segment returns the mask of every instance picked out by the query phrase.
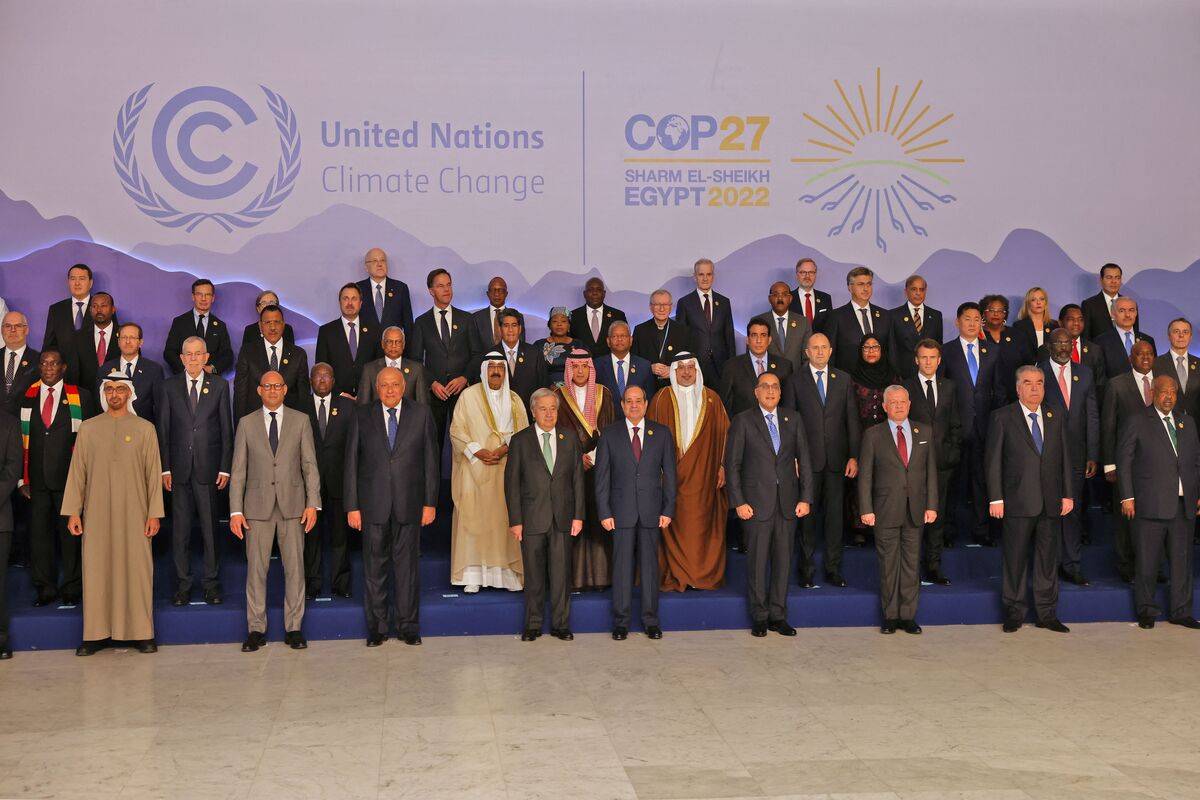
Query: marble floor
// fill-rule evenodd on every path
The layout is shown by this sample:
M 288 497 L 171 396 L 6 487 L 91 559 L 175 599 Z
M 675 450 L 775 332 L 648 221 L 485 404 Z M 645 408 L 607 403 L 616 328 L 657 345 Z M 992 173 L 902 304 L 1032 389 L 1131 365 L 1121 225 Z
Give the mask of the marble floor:
M 671 633 L 657 643 L 637 634 L 619 644 L 600 634 L 522 644 L 516 637 L 429 638 L 417 649 L 392 641 L 374 650 L 357 641 L 315 643 L 301 653 L 274 643 L 257 654 L 242 654 L 236 645 L 163 647 L 156 656 L 109 650 L 84 661 L 67 651 L 20 653 L 0 668 L 0 798 L 486 798 L 572 800 L 595 798 L 979 798 L 1012 799 L 1200 798 L 1200 634 L 1163 624 L 1151 631 L 1113 623 L 1076 626 L 1066 637 L 1029 627 L 1005 636 L 995 626 L 932 627 L 919 637 L 857 629 L 806 629 L 794 638 L 753 639 L 746 631 Z

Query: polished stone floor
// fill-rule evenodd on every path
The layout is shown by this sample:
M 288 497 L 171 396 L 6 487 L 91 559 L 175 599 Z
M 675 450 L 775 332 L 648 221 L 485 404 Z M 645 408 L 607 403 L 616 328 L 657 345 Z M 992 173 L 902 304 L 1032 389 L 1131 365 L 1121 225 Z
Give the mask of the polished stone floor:
M 926 628 L 924 636 L 882 636 L 870 629 L 807 629 L 794 638 L 753 639 L 746 631 L 669 633 L 657 643 L 636 634 L 622 644 L 600 635 L 522 643 L 514 637 L 429 638 L 417 649 L 392 641 L 370 650 L 359 642 L 315 642 L 303 653 L 275 644 L 250 656 L 229 645 L 164 647 L 156 656 L 109 650 L 84 661 L 65 651 L 26 653 L 0 665 L 0 797 L 323 798 L 545 798 L 555 800 L 598 798 L 1022 798 L 1198 798 L 1200 789 L 1200 634 L 1164 624 L 1149 632 L 1123 623 L 1079 625 L 1065 637 L 1029 627 L 1009 636 L 992 626 Z

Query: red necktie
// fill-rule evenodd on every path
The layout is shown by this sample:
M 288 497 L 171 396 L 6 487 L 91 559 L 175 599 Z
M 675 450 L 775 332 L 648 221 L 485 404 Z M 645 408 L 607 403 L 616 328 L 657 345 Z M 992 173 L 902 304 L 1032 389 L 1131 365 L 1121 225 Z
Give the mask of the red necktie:
M 804 313 L 809 323 L 812 324 L 814 316 L 813 310 L 811 293 L 805 293 Z
M 47 392 L 46 398 L 43 404 L 42 411 L 42 420 L 45 428 L 49 428 L 53 420 L 54 406 L 53 390 L 51 387 Z
M 1058 375 L 1058 383 L 1063 399 L 1065 408 L 1069 409 L 1070 403 L 1070 398 L 1069 385 L 1065 378 L 1065 372 L 1066 364 L 1060 366 L 1060 369 Z
M 105 331 L 101 330 L 99 332 L 99 339 L 96 350 L 97 361 L 98 365 L 102 365 L 106 359 Z
M 1073 348 L 1071 358 L 1073 362 L 1077 364 L 1080 363 L 1080 355 L 1079 348 L 1078 339 L 1073 340 Z
M 897 448 L 900 459 L 907 469 L 909 461 L 908 449 L 903 427 L 897 427 Z
M 1143 376 L 1142 379 L 1143 385 L 1144 401 L 1146 406 L 1150 406 L 1152 403 L 1152 397 L 1151 384 L 1148 376 Z
M 704 294 L 703 310 L 708 324 L 711 325 L 712 321 L 712 310 L 708 294 Z
M 635 461 L 639 462 L 642 454 L 642 447 L 639 434 L 638 433 L 639 429 L 638 426 L 633 426 L 632 429 L 633 436 L 631 444 Z

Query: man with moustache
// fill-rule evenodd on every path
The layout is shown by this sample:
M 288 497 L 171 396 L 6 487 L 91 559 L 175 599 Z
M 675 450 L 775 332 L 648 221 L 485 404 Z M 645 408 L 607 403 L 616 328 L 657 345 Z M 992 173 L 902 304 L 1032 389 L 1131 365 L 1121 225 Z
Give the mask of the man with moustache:
M 602 279 L 598 277 L 591 277 L 585 282 L 584 293 L 585 304 L 571 311 L 571 322 L 570 333 L 573 338 L 582 342 L 597 359 L 609 353 L 607 342 L 610 329 L 614 323 L 626 320 L 626 315 L 622 310 L 605 305 L 606 287 Z
M 430 397 L 424 365 L 404 356 L 406 341 L 404 329 L 398 326 L 389 326 L 382 331 L 381 346 L 382 356 L 368 363 L 363 367 L 356 394 L 356 404 L 361 405 L 369 405 L 378 401 L 375 389 L 378 374 L 385 366 L 399 369 L 405 379 L 405 388 L 404 399 L 427 405 Z
M 780 281 L 772 284 L 768 299 L 772 310 L 759 315 L 754 319 L 766 322 L 770 328 L 771 335 L 769 349 L 776 356 L 788 360 L 791 364 L 793 372 L 798 372 L 803 366 L 805 359 L 805 347 L 812 332 L 811 326 L 803 314 L 790 310 L 792 303 L 792 293 L 785 282 Z

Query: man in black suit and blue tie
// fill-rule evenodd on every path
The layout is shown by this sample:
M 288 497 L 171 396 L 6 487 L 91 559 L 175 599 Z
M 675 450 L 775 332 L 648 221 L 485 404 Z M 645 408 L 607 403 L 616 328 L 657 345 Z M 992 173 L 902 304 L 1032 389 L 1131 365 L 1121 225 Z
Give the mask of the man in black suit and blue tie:
M 42 351 L 57 350 L 66 360 L 73 351 L 73 340 L 75 332 L 85 329 L 91 331 L 93 324 L 90 313 L 93 273 L 88 265 L 80 263 L 70 267 L 67 274 L 69 297 L 54 303 L 48 307 L 46 326 L 42 342 Z
M 413 328 L 413 315 L 409 288 L 404 282 L 388 276 L 388 261 L 386 253 L 379 247 L 369 249 L 364 258 L 364 262 L 368 277 L 357 282 L 363 302 L 362 313 L 365 323 L 378 332 L 391 325 L 401 326 L 410 336 Z
M 670 525 L 675 512 L 676 486 L 676 453 L 670 430 L 664 425 L 646 420 L 647 398 L 642 387 L 627 387 L 622 404 L 625 419 L 605 428 L 599 439 L 595 478 L 597 511 L 602 527 L 614 535 L 612 610 L 613 614 L 613 640 L 627 639 L 631 613 L 631 595 L 635 568 L 634 553 L 636 548 L 638 572 L 640 576 L 642 623 L 649 639 L 663 638 L 658 616 L 659 570 L 659 549 L 661 529 Z
M 108 360 L 100 369 L 100 375 L 107 375 L 114 371 L 118 371 L 127 376 L 133 384 L 135 400 L 133 404 L 133 411 L 139 417 L 152 423 L 156 423 L 156 401 L 159 385 L 163 379 L 163 368 L 158 364 L 144 357 L 140 350 L 143 340 L 143 333 L 140 325 L 136 323 L 125 323 L 117 330 L 117 348 L 116 355 Z
M 205 366 L 206 371 L 224 375 L 234 366 L 235 358 L 228 329 L 224 322 L 212 313 L 212 307 L 215 301 L 215 287 L 211 280 L 200 277 L 191 284 L 193 308 L 173 319 L 166 340 L 163 353 L 164 362 L 171 373 L 179 373 L 183 368 L 181 358 L 182 344 L 189 337 L 196 336 L 204 340 L 209 354 L 209 362 Z
M 631 352 L 632 338 L 630 326 L 623 320 L 617 320 L 610 324 L 606 341 L 606 353 L 593 359 L 596 372 L 596 382 L 604 386 L 613 397 L 623 397 L 626 389 L 630 386 L 640 386 L 648 398 L 652 398 L 658 388 L 651 362 Z M 617 416 L 623 416 L 622 405 L 618 403 L 615 409 Z
M 718 385 L 724 362 L 735 355 L 735 343 L 731 302 L 727 297 L 712 290 L 715 276 L 713 262 L 708 259 L 701 259 L 694 263 L 694 276 L 696 290 L 681 297 L 677 303 L 675 319 L 684 325 L 692 332 L 693 338 L 691 350 L 697 355 L 706 384 L 710 386 Z
M 361 291 L 356 283 L 347 283 L 340 288 L 338 299 L 341 316 L 337 319 L 322 325 L 318 331 L 315 353 L 315 361 L 331 365 L 334 372 L 335 381 L 334 392 L 352 398 L 356 395 L 364 366 L 379 357 L 379 345 L 382 329 L 375 328 L 363 320 Z
M 1131 298 L 1122 296 L 1114 302 L 1112 323 L 1107 330 L 1093 339 L 1093 344 L 1100 352 L 1104 361 L 1105 375 L 1110 380 L 1131 370 L 1130 358 L 1134 344 L 1140 341 L 1148 342 L 1154 352 L 1157 352 L 1154 337 L 1137 330 L 1138 309 L 1136 301 Z

